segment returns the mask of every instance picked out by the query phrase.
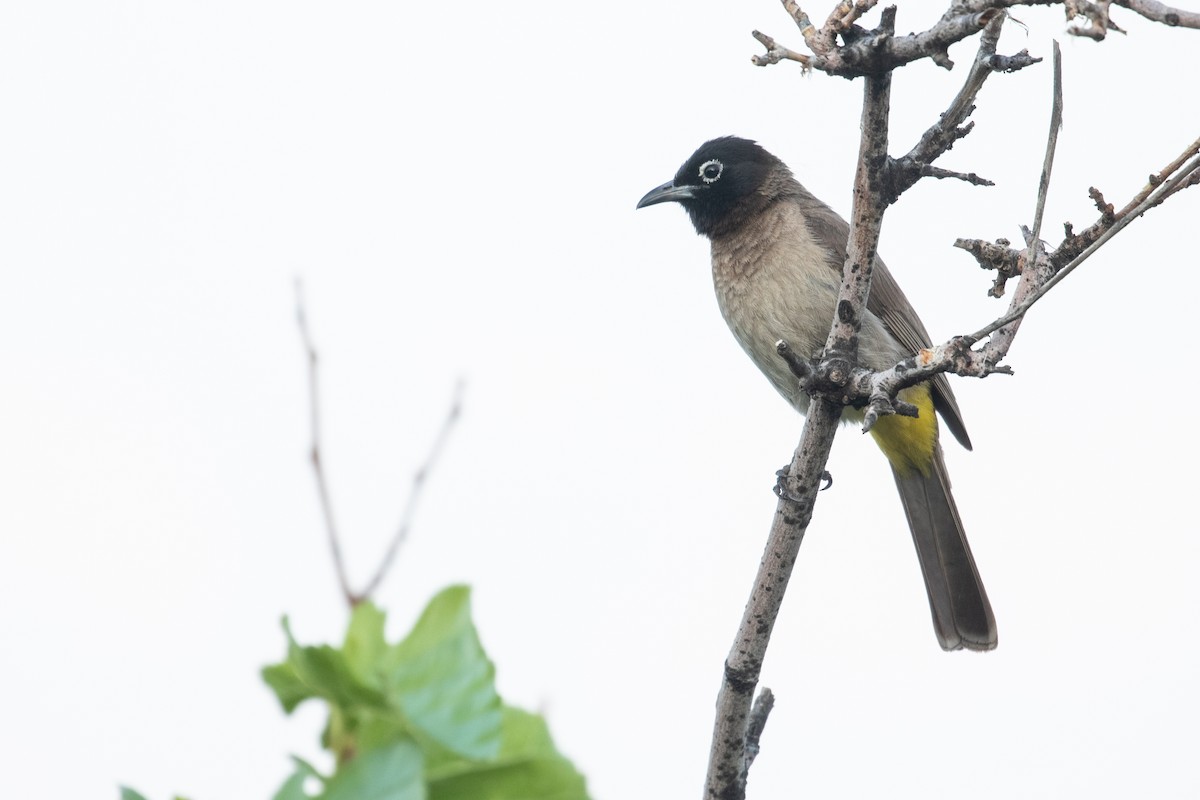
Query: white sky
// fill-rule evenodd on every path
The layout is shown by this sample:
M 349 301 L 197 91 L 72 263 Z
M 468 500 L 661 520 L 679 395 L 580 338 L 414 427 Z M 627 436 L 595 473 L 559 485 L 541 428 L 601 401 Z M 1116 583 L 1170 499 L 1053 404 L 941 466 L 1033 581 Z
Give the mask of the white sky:
M 315 705 L 285 719 L 257 673 L 283 653 L 282 614 L 305 642 L 339 639 L 344 622 L 308 470 L 304 363 L 293 320 L 292 279 L 302 275 L 325 368 L 327 455 L 351 569 L 360 583 L 372 570 L 459 376 L 468 382 L 465 415 L 424 498 L 413 535 L 378 597 L 398 637 L 435 590 L 457 580 L 474 584 L 477 619 L 508 701 L 546 711 L 561 747 L 579 763 L 599 800 L 699 796 L 718 681 L 775 506 L 772 471 L 788 461 L 802 424 L 742 355 L 715 309 L 704 243 L 677 207 L 633 208 L 704 140 L 730 132 L 758 139 L 843 214 L 850 204 L 860 85 L 749 64 L 757 27 L 798 48 L 801 39 L 777 3 L 647 3 L 8 3 L 0 12 L 0 264 L 0 443 L 0 675 L 4 688 L 4 794 L 14 797 L 113 797 L 120 782 L 157 797 L 267 799 L 289 771 L 288 752 L 315 757 L 322 716 Z M 1200 539 L 1195 512 L 1193 321 L 1184 300 L 1200 289 L 1194 243 L 1200 189 L 1139 220 L 1033 312 L 1009 357 L 1017 377 L 955 382 L 976 452 L 947 447 L 957 498 L 1000 625 L 1001 646 L 994 654 L 945 654 L 937 647 L 909 536 L 884 460 L 854 428 L 843 431 L 766 664 L 764 680 L 779 696 L 751 777 L 751 797 L 1183 797 L 1197 794 Z M 989 80 L 973 133 L 941 163 L 997 179 L 993 190 L 928 180 L 888 213 L 881 250 L 937 339 L 978 328 L 1002 309 L 984 295 L 991 278 L 950 245 L 957 236 L 1015 239 L 1031 215 L 1048 114 L 1049 67 Z M 1117 10 L 1129 37 L 1063 42 L 1067 114 L 1046 221 L 1047 238 L 1094 221 L 1089 184 L 1121 204 L 1200 132 L 1193 77 L 1198 32 L 1160 28 Z M 959 70 L 917 65 L 896 77 L 892 152 L 904 152 L 957 91 L 975 43 L 952 49 Z M 1047 56 L 1063 25 L 1058 13 L 1020 9 L 1001 46 Z M 900 30 L 924 28 L 941 3 L 902 4 Z

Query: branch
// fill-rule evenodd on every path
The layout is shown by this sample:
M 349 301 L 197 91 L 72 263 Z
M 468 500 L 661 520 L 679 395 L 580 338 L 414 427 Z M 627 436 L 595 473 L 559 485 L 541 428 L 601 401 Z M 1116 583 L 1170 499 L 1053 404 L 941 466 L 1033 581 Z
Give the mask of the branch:
M 984 256 L 1006 275 L 1022 275 L 1011 312 L 980 332 L 925 349 L 879 374 L 857 366 L 858 333 L 869 293 L 882 217 L 887 206 L 920 177 L 951 177 L 985 184 L 977 175 L 933 167 L 932 163 L 972 129 L 966 122 L 983 83 L 992 72 L 1018 70 L 1038 61 L 1024 51 L 1008 58 L 995 55 L 1006 8 L 1015 5 L 1051 5 L 1053 0 L 955 0 L 935 25 L 921 33 L 895 37 L 895 7 L 884 8 L 878 28 L 868 32 L 856 23 L 878 0 L 842 0 L 819 29 L 794 0 L 780 0 L 814 55 L 809 58 L 778 45 L 773 38 L 755 30 L 754 36 L 768 52 L 751 60 L 761 67 L 788 59 L 833 75 L 865 78 L 861 144 L 855 178 L 852 226 L 835 315 L 820 362 L 810 362 L 781 342 L 778 350 L 811 397 L 803 433 L 791 463 L 778 486 L 779 503 L 763 557 L 733 645 L 725 661 L 705 785 L 708 800 L 744 800 L 749 767 L 758 751 L 758 740 L 771 700 L 766 691 L 753 711 L 751 703 L 778 612 L 812 514 L 819 486 L 844 405 L 866 405 L 866 427 L 885 414 L 917 415 L 916 408 L 895 398 L 900 390 L 944 372 L 981 376 L 1012 371 L 999 365 L 1016 330 L 1014 323 L 1053 281 L 1039 237 L 1061 113 L 1061 86 L 1058 48 L 1055 44 L 1055 89 L 1047 151 L 1033 228 L 1026 236 L 1027 252 L 1019 253 L 1005 243 L 968 243 L 983 263 Z M 969 76 L 951 106 L 906 157 L 894 162 L 887 154 L 891 70 L 924 57 L 950 69 L 949 46 L 981 30 L 985 31 Z M 1138 206 L 1138 215 L 1179 189 L 1200 182 L 1199 155 L 1183 171 L 1161 185 Z M 977 350 L 975 345 L 988 336 L 987 346 Z
M 1109 30 L 1126 33 L 1110 20 L 1108 10 L 1111 0 L 1097 0 L 1093 3 L 1089 0 L 1065 0 L 1064 7 L 1068 22 L 1067 33 L 1097 41 L 1104 40 Z
M 762 56 L 755 55 L 751 57 L 751 62 L 757 66 L 766 66 L 778 63 L 783 60 L 792 60 L 800 63 L 804 72 L 808 72 L 810 68 L 811 57 L 796 52 L 776 43 L 776 41 L 771 37 L 756 30 L 751 35 L 767 49 L 767 53 Z
M 1173 27 L 1177 26 L 1196 29 L 1200 29 L 1200 12 L 1177 9 L 1166 5 L 1155 0 L 1115 0 L 1116 5 L 1124 7 L 1137 13 L 1147 19 Z
M 877 0 L 841 1 L 821 28 L 816 28 L 803 10 L 792 0 L 782 0 L 785 9 L 798 25 L 807 45 L 812 52 L 811 66 L 829 74 L 850 78 L 871 75 L 881 75 L 907 63 L 927 57 L 947 69 L 954 66 L 947 53 L 949 46 L 978 32 L 1000 11 L 989 8 L 980 12 L 958 13 L 951 9 L 928 31 L 894 37 L 895 6 L 884 8 L 880 27 L 868 32 L 856 24 L 861 15 L 876 4 Z M 837 45 L 839 37 L 846 43 Z
M 1125 227 L 1178 191 L 1189 186 L 1200 184 L 1200 155 L 1195 155 L 1200 148 L 1200 140 L 1196 140 L 1186 152 L 1191 152 L 1194 157 L 1180 170 L 1131 209 L 1127 206 L 1105 230 L 1086 248 L 1060 269 L 1007 314 L 979 331 L 976 336 L 987 336 L 1023 316 L 1033 305 Z
M 980 378 L 992 374 L 1012 374 L 1011 368 L 999 365 L 1009 349 L 1024 316 L 1033 305 L 1128 224 L 1183 189 L 1200 183 L 1200 139 L 1195 140 L 1160 172 L 1150 176 L 1148 184 L 1117 213 L 1094 188 L 1091 192 L 1102 214 L 1099 221 L 1080 236 L 1069 234 L 1065 243 L 1048 256 L 1039 238 L 1062 113 L 1060 54 L 1056 42 L 1053 97 L 1045 160 L 1037 197 L 1033 228 L 1026 231 L 1027 249 L 1022 252 L 1009 247 L 1004 239 L 995 244 L 974 240 L 957 240 L 956 245 L 971 250 L 984 267 L 1000 269 L 1002 277 L 1020 274 L 1021 282 L 1007 313 L 972 334 L 954 337 L 942 344 L 925 349 L 880 373 L 853 366 L 845 372 L 830 368 L 831 361 L 816 363 L 806 360 L 784 345 L 780 353 L 807 392 L 836 397 L 844 405 L 865 406 L 864 430 L 870 430 L 880 417 L 891 414 L 916 416 L 916 408 L 897 399 L 898 392 L 945 372 Z M 1074 256 L 1067 264 L 1055 266 L 1063 250 Z M 1087 240 L 1086 247 L 1075 247 L 1075 240 Z M 986 345 L 976 350 L 974 345 L 987 338 Z
M 1200 184 L 1200 138 L 1161 172 L 1151 177 L 1150 184 L 1119 212 L 1102 211 L 1102 220 L 1109 219 L 1102 232 L 1082 251 L 1055 272 L 1053 267 L 1057 251 L 1049 256 L 1040 253 L 1038 270 L 1021 271 L 1022 283 L 1008 312 L 972 334 L 955 337 L 940 345 L 925 349 L 881 373 L 855 368 L 842 388 L 843 401 L 849 404 L 866 404 L 864 429 L 868 430 L 879 417 L 890 413 L 909 414 L 904 404 L 896 400 L 898 392 L 943 372 L 973 377 L 985 377 L 991 374 L 1012 374 L 1011 369 L 998 365 L 1007 353 L 1019 323 L 1032 306 L 1125 227 L 1184 188 Z M 816 367 L 802 360 L 796 374 L 810 373 L 806 379 L 810 383 L 816 380 Z M 973 347 L 986 337 L 989 342 L 979 350 Z M 1007 248 L 1014 257 L 1021 254 Z
M 1022 276 L 1010 306 L 1010 315 L 1013 308 L 1019 307 L 1037 287 L 1045 283 L 1051 274 L 1043 256 L 1045 251 L 1040 236 L 1058 137 L 1062 122 L 1063 103 L 1062 97 L 1061 53 L 1057 40 L 1053 44 L 1053 73 L 1051 117 L 1042 171 L 1040 175 L 1033 226 L 1027 237 L 1027 249 L 1023 262 L 1017 261 Z M 1020 324 L 1021 316 L 1017 317 L 988 343 L 991 364 L 998 364 L 1007 352 Z M 991 293 L 998 298 L 1003 292 L 1004 284 L 1002 280 L 994 284 Z M 1032 272 L 1027 265 L 1033 265 Z
M 772 631 L 808 524 L 843 408 L 838 393 L 812 396 L 801 438 L 786 476 L 781 477 L 780 496 L 768 541 L 735 641 L 727 657 L 717 708 L 704 793 L 709 800 L 743 800 L 748 771 L 757 747 L 751 704 Z M 891 75 L 871 77 L 865 83 L 862 138 L 854 186 L 853 227 L 848 246 L 837 310 L 826 346 L 826 358 L 819 368 L 821 375 L 834 380 L 848 380 L 857 358 L 858 330 L 866 305 L 883 214 L 887 205 L 878 189 L 885 174 Z
M 1113 4 L 1127 8 L 1147 19 L 1173 27 L 1200 28 L 1200 13 L 1173 8 L 1155 0 L 1068 0 L 1064 4 L 1069 22 L 1068 33 L 1098 41 L 1103 40 L 1109 30 L 1125 33 L 1110 17 L 1109 9 Z
M 991 181 L 981 179 L 972 172 L 965 175 L 931 167 L 932 162 L 950 150 L 955 142 L 969 134 L 974 123 L 963 124 L 975 109 L 975 99 L 988 77 L 995 71 L 1011 72 L 1041 62 L 1040 58 L 1031 57 L 1025 50 L 1011 57 L 997 56 L 996 51 L 1003 24 L 1007 17 L 1006 13 L 997 13 L 987 23 L 981 36 L 979 48 L 963 86 L 937 123 L 930 127 L 906 155 L 892 162 L 892 202 L 921 177 L 956 177 L 978 185 L 993 185 Z
M 1118 212 L 1105 201 L 1099 190 L 1093 187 L 1089 192 L 1101 213 L 1099 219 L 1090 227 L 1077 235 L 1067 223 L 1065 239 L 1052 253 L 1038 255 L 1038 263 L 1046 262 L 1047 279 L 1039 285 L 1037 293 L 977 334 L 982 337 L 1017 318 L 1042 296 L 1098 249 L 1098 245 L 1109 239 L 1126 225 L 1184 189 L 1200 184 L 1200 138 L 1190 144 L 1160 172 L 1150 175 L 1147 184 Z M 958 239 L 955 245 L 971 252 L 984 269 L 999 269 L 1007 277 L 1024 273 L 1029 255 L 1013 249 L 1002 239 L 993 244 L 974 239 Z
M 302 282 L 297 278 L 295 286 L 297 324 L 308 361 L 308 383 L 310 403 L 310 426 L 311 440 L 310 457 L 338 584 L 344 598 L 350 606 L 357 605 L 358 599 L 350 587 L 346 572 L 330 496 L 322 460 L 318 370 L 318 355 L 309 330 L 304 302 Z
M 934 25 L 925 31 L 899 37 L 882 33 L 887 24 L 871 32 L 856 25 L 862 15 L 877 4 L 877 0 L 841 0 L 822 27 L 817 28 L 795 0 L 781 0 L 785 10 L 796 23 L 813 56 L 807 57 L 781 47 L 777 50 L 791 54 L 772 56 L 773 47 L 768 45 L 768 55 L 752 57 L 753 63 L 763 66 L 785 60 L 800 61 L 805 67 L 848 78 L 885 73 L 910 62 L 927 58 L 949 70 L 955 65 L 948 55 L 949 47 L 985 28 L 997 15 L 1014 6 L 1034 6 L 1063 5 L 1069 22 L 1068 33 L 1100 41 L 1111 30 L 1125 32 L 1110 19 L 1109 7 L 1113 4 L 1127 8 L 1150 20 L 1170 26 L 1200 28 L 1200 13 L 1170 7 L 1154 0 L 974 0 L 956 0 Z M 997 57 L 991 68 L 1004 71 L 1021 68 L 1023 60 L 1019 57 Z M 895 13 L 894 7 L 888 7 L 883 14 Z
M 450 433 L 461 414 L 464 385 L 460 380 L 456 385 L 450 407 L 425 461 L 414 475 L 409 490 L 399 525 L 377 570 L 362 593 L 363 598 L 370 597 L 382 581 L 390 567 L 400 546 L 407 537 L 420 494 L 428 477 L 444 449 Z
M 751 704 L 771 634 L 806 530 L 811 519 L 817 493 L 840 418 L 841 407 L 830 402 L 814 400 L 810 406 L 799 445 L 794 453 L 787 479 L 788 493 L 779 500 L 765 550 L 733 645 L 725 661 L 723 678 L 716 705 L 716 716 L 704 796 L 710 800 L 744 800 L 749 763 L 756 748 L 751 748 Z
M 746 753 L 742 782 L 743 786 L 747 778 L 748 771 L 760 750 L 760 740 L 769 715 L 774 705 L 774 695 L 769 688 L 763 687 L 753 705 L 747 726 Z
M 450 433 L 461 414 L 463 387 L 461 380 L 456 386 L 450 408 L 424 462 L 413 477 L 398 527 L 375 573 L 361 592 L 353 591 L 348 580 L 322 457 L 318 373 L 318 356 L 308 325 L 301 282 L 298 278 L 295 284 L 297 323 L 309 366 L 308 375 L 311 442 L 310 457 L 339 587 L 348 605 L 352 607 L 370 598 L 377 589 L 391 567 L 400 546 L 407 537 L 420 495 L 427 479 L 444 449 Z

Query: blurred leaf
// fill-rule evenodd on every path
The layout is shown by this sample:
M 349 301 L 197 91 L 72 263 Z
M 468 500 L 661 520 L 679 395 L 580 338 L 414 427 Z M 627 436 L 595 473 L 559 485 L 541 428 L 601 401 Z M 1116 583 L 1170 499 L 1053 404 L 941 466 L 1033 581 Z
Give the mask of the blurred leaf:
M 120 800 L 146 800 L 146 798 L 139 792 L 131 788 L 122 786 L 120 789 Z M 187 799 L 177 795 L 174 800 L 185 800 Z
M 301 646 L 295 641 L 286 616 L 282 623 L 288 640 L 288 656 L 285 662 L 263 668 L 262 677 L 276 693 L 285 710 L 290 713 L 303 699 L 319 696 L 344 709 L 349 709 L 359 705 L 378 708 L 386 707 L 386 701 L 380 692 L 359 680 L 341 651 L 327 645 Z
M 261 676 L 263 680 L 275 693 L 285 712 L 290 714 L 301 702 L 316 695 L 297 675 L 295 670 L 288 661 L 264 667 L 261 671 Z
M 363 750 L 375 748 L 395 741 L 401 738 L 412 738 L 410 727 L 400 712 L 378 713 L 364 712 L 358 721 L 357 734 L 358 746 Z
M 384 631 L 386 614 L 368 601 L 359 604 L 353 609 L 342 651 L 349 667 L 361 682 L 375 689 L 381 688 L 382 680 L 382 658 L 387 650 Z
M 281 621 L 288 643 L 286 660 L 263 668 L 261 675 L 288 714 L 308 698 L 321 698 L 328 702 L 328 716 L 321 743 L 336 756 L 337 770 L 327 779 L 305 761 L 294 757 L 296 766 L 273 796 L 273 800 L 586 800 L 585 778 L 556 750 L 543 717 L 503 706 L 494 686 L 494 666 L 483 649 L 470 614 L 470 589 L 454 585 L 435 595 L 406 638 L 390 647 L 385 638 L 386 613 L 367 601 L 353 608 L 341 650 L 327 645 L 303 646 L 296 642 L 286 617 Z M 120 800 L 147 800 L 136 791 L 122 786 Z M 322 787 L 317 795 L 310 794 L 305 785 Z
M 337 773 L 328 780 L 319 800 L 426 800 L 426 794 L 421 750 L 410 738 L 386 746 L 363 752 L 351 761 L 339 768 Z
M 543 716 L 524 711 L 520 709 L 506 706 L 503 710 L 503 741 L 500 755 L 500 759 L 532 755 L 557 754 L 548 726 Z
M 464 586 L 453 586 L 442 591 L 431 600 L 410 634 L 387 654 L 388 674 L 387 694 L 390 701 L 397 703 L 413 728 L 459 756 L 474 759 L 493 758 L 500 750 L 502 713 L 500 699 L 494 687 L 494 666 L 485 654 L 470 616 L 470 590 Z
M 587 800 L 585 779 L 554 746 L 544 719 L 538 715 L 507 707 L 504 710 L 503 743 L 498 759 L 485 763 L 461 761 L 440 771 L 441 775 L 429 774 L 429 800 Z
M 298 768 L 284 783 L 277 792 L 273 795 L 272 800 L 311 800 L 311 797 L 304 790 L 304 783 L 309 778 L 308 774 Z

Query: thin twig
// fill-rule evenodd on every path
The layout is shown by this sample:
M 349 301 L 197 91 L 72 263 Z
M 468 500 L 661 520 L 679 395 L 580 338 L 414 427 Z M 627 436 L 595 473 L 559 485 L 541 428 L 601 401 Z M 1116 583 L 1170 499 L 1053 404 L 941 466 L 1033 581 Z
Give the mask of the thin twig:
M 406 539 L 422 488 L 444 449 L 450 433 L 461 414 L 462 400 L 464 389 L 463 381 L 459 381 L 456 385 L 451 405 L 425 461 L 414 475 L 410 487 L 399 525 L 377 570 L 362 593 L 363 597 L 370 597 L 378 587 L 389 569 L 401 544 Z
M 1062 115 L 1063 109 L 1061 55 L 1059 43 L 1053 40 L 1053 79 L 1051 120 L 1042 172 L 1040 178 L 1030 245 L 1027 258 L 1029 263 L 1033 263 L 1036 250 L 1036 243 L 1039 239 L 1042 226 L 1059 131 L 1062 125 Z
M 1015 70 L 1041 62 L 1024 51 L 1012 57 L 1003 58 L 995 55 L 1006 14 L 1002 12 L 992 16 L 982 31 L 978 50 L 963 85 L 945 112 L 940 115 L 939 120 L 924 132 L 920 139 L 906 155 L 892 161 L 894 174 L 891 203 L 921 177 L 955 177 L 979 185 L 993 185 L 990 181 L 980 178 L 974 173 L 960 173 L 933 167 L 932 163 L 951 149 L 955 142 L 969 134 L 975 124 L 966 120 L 975 109 L 975 100 L 989 76 L 1000 69 Z
M 407 537 L 423 487 L 446 446 L 450 433 L 461 415 L 464 386 L 462 380 L 456 384 L 450 408 L 424 461 L 413 477 L 397 529 L 376 571 L 361 592 L 354 592 L 348 580 L 322 457 L 320 408 L 319 404 L 318 357 L 308 324 L 301 281 L 297 279 L 295 283 L 297 321 L 309 368 L 310 426 L 312 441 L 310 456 L 338 583 L 346 602 L 352 607 L 370 598 L 378 588 L 393 563 L 400 546 Z
M 806 55 L 798 53 L 778 44 L 773 38 L 756 30 L 752 32 L 752 36 L 768 50 L 764 56 L 755 55 L 751 57 L 751 62 L 757 66 L 767 66 L 785 60 L 791 60 L 800 63 L 803 71 L 808 72 L 811 59 Z
M 1021 318 L 1033 305 L 1099 249 L 1104 244 L 1130 223 L 1149 210 L 1161 203 L 1163 199 L 1181 188 L 1183 184 L 1193 184 L 1200 173 L 1200 156 L 1196 156 L 1179 172 L 1155 191 L 1130 212 L 1121 216 L 1105 231 L 1083 251 L 1009 312 L 970 336 L 978 340 Z
M 310 457 L 338 583 L 346 602 L 352 607 L 360 601 L 351 589 L 348 581 L 322 458 L 318 370 L 318 356 L 308 325 L 301 280 L 297 278 L 295 282 L 295 297 L 297 321 L 308 364 L 308 384 L 310 403 L 310 420 L 311 442 Z
M 743 783 L 745 782 L 749 769 L 760 751 L 760 741 L 768 718 L 774 706 L 774 694 L 768 687 L 763 687 L 753 705 L 747 727 L 745 769 L 747 774 L 743 776 Z
M 939 179 L 954 179 L 963 181 L 978 186 L 993 186 L 996 184 L 989 179 L 984 178 L 973 172 L 967 173 L 963 173 L 926 164 L 921 167 L 919 173 L 921 177 L 931 177 Z
M 985 377 L 992 374 L 1012 374 L 1012 369 L 997 364 L 1006 355 L 1011 339 L 1003 336 L 1011 330 L 1010 325 L 1021 318 L 1037 301 L 1126 226 L 1173 194 L 1191 185 L 1200 185 L 1200 154 L 1194 154 L 1191 160 L 1182 165 L 1175 161 L 1176 174 L 1165 171 L 1151 177 L 1151 185 L 1156 188 L 1148 196 L 1139 192 L 1142 201 L 1136 206 L 1125 209 L 1109 221 L 1109 225 L 1068 263 L 1034 291 L 1030 291 L 1022 302 L 1002 316 L 972 334 L 954 337 L 942 344 L 925 348 L 888 369 L 877 372 L 859 367 L 852 370 L 848 380 L 837 388 L 844 400 L 851 404 L 866 404 L 864 428 L 868 430 L 875 420 L 887 414 L 904 412 L 896 398 L 898 392 L 943 372 L 975 377 Z M 813 366 L 805 364 L 807 385 L 814 385 Z M 972 349 L 978 342 L 990 336 L 988 344 L 978 350 Z M 1001 336 L 993 336 L 999 330 Z
M 1010 312 L 1021 305 L 1049 276 L 1049 268 L 1044 257 L 1044 248 L 1040 237 L 1058 138 L 1062 123 L 1063 101 L 1062 97 L 1061 54 L 1058 42 L 1053 41 L 1052 108 L 1042 171 L 1040 176 L 1032 228 L 1029 233 L 1024 261 L 1020 266 L 1021 277 L 1010 304 Z M 1010 320 L 1011 324 L 988 342 L 986 350 L 988 364 L 999 364 L 1010 347 L 1022 320 L 1018 316 Z M 1006 278 L 1004 273 L 999 273 L 990 292 L 995 298 L 1002 295 Z

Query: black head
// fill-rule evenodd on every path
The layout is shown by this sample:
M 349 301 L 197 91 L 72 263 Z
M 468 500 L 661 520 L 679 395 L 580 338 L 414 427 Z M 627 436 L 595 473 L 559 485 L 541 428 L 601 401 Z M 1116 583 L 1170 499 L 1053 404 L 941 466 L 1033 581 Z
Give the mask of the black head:
M 664 202 L 678 202 L 686 209 L 698 233 L 710 236 L 736 226 L 745 217 L 757 211 L 772 200 L 762 192 L 773 174 L 791 175 L 783 163 L 753 141 L 731 136 L 706 141 L 680 168 L 673 180 L 650 191 L 637 204 L 638 208 Z

